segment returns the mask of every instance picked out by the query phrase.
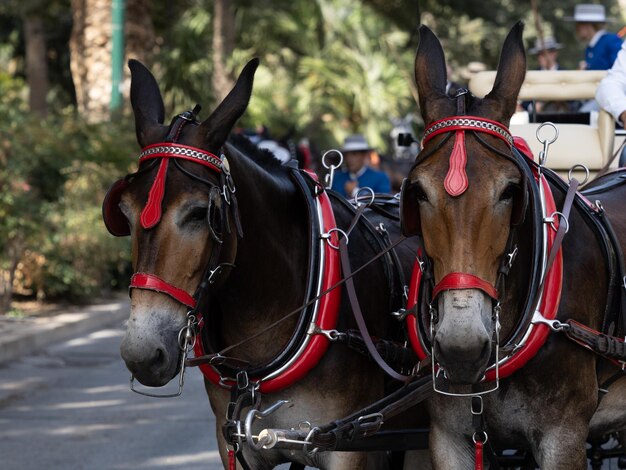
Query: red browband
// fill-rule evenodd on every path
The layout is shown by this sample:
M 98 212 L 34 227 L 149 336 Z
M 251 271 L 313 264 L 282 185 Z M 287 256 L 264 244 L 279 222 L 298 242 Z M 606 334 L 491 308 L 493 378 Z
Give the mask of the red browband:
M 465 131 L 470 131 L 486 133 L 497 137 L 506 142 L 509 147 L 513 147 L 513 139 L 508 129 L 497 122 L 487 119 L 474 116 L 454 116 L 432 122 L 425 130 L 423 138 L 423 146 L 435 136 L 444 133 L 455 132 L 455 139 L 453 148 L 450 158 L 450 164 L 448 172 L 444 181 L 444 187 L 449 194 L 454 197 L 458 196 L 464 193 L 469 184 L 468 178 L 465 169 L 467 161 L 467 155 L 465 145 Z
M 143 228 L 149 229 L 155 226 L 160 221 L 162 212 L 161 206 L 165 191 L 165 185 L 169 160 L 171 158 L 183 159 L 195 162 L 207 167 L 213 171 L 218 173 L 222 173 L 223 163 L 222 159 L 207 151 L 185 145 L 169 143 L 157 143 L 143 148 L 139 158 L 140 163 L 149 159 L 162 158 L 158 171 L 153 184 L 149 192 L 148 200 L 141 214 L 140 221 Z
M 170 284 L 158 277 L 152 274 L 144 273 L 136 273 L 131 277 L 130 288 L 136 288 L 155 291 L 166 294 L 190 308 L 195 308 L 196 302 L 194 298 L 185 291 Z
M 471 289 L 478 289 L 484 292 L 494 300 L 498 300 L 498 294 L 496 288 L 490 283 L 472 274 L 456 272 L 451 272 L 444 276 L 434 288 L 432 294 L 433 299 L 437 297 L 441 292 L 448 290 Z

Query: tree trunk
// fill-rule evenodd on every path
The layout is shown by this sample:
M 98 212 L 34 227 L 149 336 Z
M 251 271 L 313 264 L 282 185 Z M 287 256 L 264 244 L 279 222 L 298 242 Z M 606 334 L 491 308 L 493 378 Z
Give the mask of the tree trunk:
M 226 61 L 234 49 L 235 33 L 235 21 L 233 7 L 230 0 L 214 0 L 213 34 L 212 41 L 213 50 L 212 54 L 213 58 L 213 65 L 212 84 L 215 99 L 217 103 L 221 102 L 227 95 L 234 85 L 234 81 L 227 70 Z
M 152 8 L 152 0 L 126 0 L 125 31 L 125 49 L 127 57 L 136 59 L 150 67 L 156 42 L 156 36 L 151 16 Z
M 18 241 L 8 250 L 9 258 L 9 270 L 1 272 L 2 276 L 0 286 L 2 290 L 0 297 L 0 315 L 10 312 L 13 292 L 13 285 L 15 280 L 15 276 L 19 262 L 23 253 L 23 249 L 17 247 L 22 244 Z
M 109 118 L 109 107 L 111 96 L 111 72 L 112 4 L 111 0 L 71 0 L 73 23 L 70 45 L 71 59 L 70 63 L 76 94 L 79 113 L 89 122 L 100 122 Z
M 49 87 L 47 61 L 47 52 L 44 26 L 42 18 L 35 13 L 25 14 L 24 21 L 25 55 L 26 69 L 26 77 L 29 89 L 29 106 L 31 111 L 42 117 L 47 116 L 47 103 L 46 98 Z

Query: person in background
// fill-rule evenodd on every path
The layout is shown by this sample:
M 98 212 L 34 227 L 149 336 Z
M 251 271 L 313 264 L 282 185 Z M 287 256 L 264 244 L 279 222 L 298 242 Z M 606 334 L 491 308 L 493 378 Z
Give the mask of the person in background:
M 613 65 L 608 71 L 606 76 L 602 80 L 599 85 L 596 94 L 596 100 L 600 107 L 604 109 L 612 115 L 620 126 L 626 127 L 626 43 L 623 43 L 621 48 Z M 624 148 L 620 156 L 619 166 L 626 166 L 626 148 Z
M 555 70 L 559 70 L 560 68 L 558 61 L 559 50 L 562 49 L 563 45 L 557 42 L 554 37 L 549 36 L 544 38 L 537 38 L 535 41 L 535 46 L 529 49 L 529 55 L 536 55 L 539 67 L 539 70 L 544 70 L 548 71 Z
M 376 193 L 389 193 L 391 189 L 390 184 L 390 180 L 386 173 L 372 169 L 369 165 L 370 153 L 374 150 L 369 145 L 364 135 L 356 134 L 347 137 L 341 150 L 344 157 L 344 162 L 347 169 L 334 174 L 332 189 L 348 198 L 352 198 L 356 195 L 360 188 L 369 187 Z
M 536 38 L 534 47 L 528 50 L 529 55 L 536 55 L 539 68 L 542 71 L 556 71 L 561 69 L 558 60 L 559 50 L 563 48 L 562 44 L 557 42 L 554 37 L 548 36 L 544 38 Z M 523 101 L 521 104 L 522 109 L 528 111 L 534 120 L 536 116 L 535 113 L 550 112 L 555 113 L 576 112 L 580 107 L 580 101 Z
M 604 5 L 596 4 L 580 4 L 575 6 L 574 17 L 566 17 L 565 21 L 572 21 L 576 23 L 576 34 L 577 38 L 586 44 L 585 55 L 585 60 L 580 62 L 579 69 L 590 70 L 608 70 L 613 64 L 622 45 L 622 40 L 616 33 L 610 33 L 604 29 L 607 22 L 614 21 L 606 17 Z

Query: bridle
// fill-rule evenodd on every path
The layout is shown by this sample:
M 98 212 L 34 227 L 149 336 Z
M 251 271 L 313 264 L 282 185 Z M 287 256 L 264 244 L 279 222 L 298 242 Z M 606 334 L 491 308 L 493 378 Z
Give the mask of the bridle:
M 224 154 L 218 156 L 206 150 L 176 143 L 185 125 L 198 126 L 196 116 L 200 108 L 198 104 L 194 109 L 183 113 L 174 118 L 164 141 L 144 147 L 139 156 L 140 169 L 135 173 L 130 174 L 114 183 L 105 197 L 103 204 L 103 220 L 110 233 L 116 236 L 130 236 L 130 229 L 119 207 L 121 195 L 133 179 L 146 173 L 158 164 L 158 168 L 149 192 L 147 201 L 140 215 L 140 222 L 143 230 L 149 230 L 158 225 L 162 217 L 162 206 L 168 170 L 171 160 L 177 169 L 187 176 L 208 186 L 209 200 L 207 215 L 207 223 L 211 237 L 215 243 L 201 281 L 193 295 L 152 273 L 142 272 L 135 272 L 131 279 L 129 289 L 148 290 L 166 295 L 188 308 L 187 323 L 179 332 L 178 341 L 182 354 L 178 393 L 158 395 L 134 389 L 134 377 L 131 376 L 131 390 L 144 395 L 156 397 L 168 397 L 181 395 L 184 381 L 185 362 L 189 352 L 195 345 L 197 332 L 202 325 L 202 319 L 198 311 L 198 304 L 204 294 L 226 268 L 235 267 L 231 260 L 226 261 L 222 260 L 223 235 L 231 232 L 230 216 L 232 217 L 239 237 L 243 237 L 235 196 L 236 189 L 230 173 L 228 161 Z M 207 168 L 218 176 L 217 184 L 189 171 L 181 164 L 181 160 L 194 162 Z
M 558 227 L 558 217 L 554 217 L 556 210 L 549 186 L 540 171 L 517 150 L 515 141 L 506 127 L 497 122 L 476 116 L 458 115 L 433 122 L 425 131 L 424 149 L 417 159 L 414 168 L 443 146 L 453 135 L 455 139 L 450 157 L 450 166 L 444 182 L 445 190 L 454 198 L 464 193 L 468 184 L 465 168 L 467 157 L 465 146 L 466 133 L 471 132 L 479 143 L 490 151 L 514 163 L 521 170 L 524 192 L 514 205 L 509 238 L 502 256 L 495 285 L 470 273 L 454 272 L 448 273 L 435 285 L 433 279 L 432 267 L 427 254 L 419 252 L 410 287 L 408 308 L 415 312 L 407 317 L 407 326 L 411 343 L 420 360 L 428 358 L 432 360 L 435 391 L 448 394 L 443 388 L 438 388 L 437 379 L 441 369 L 430 346 L 434 333 L 434 325 L 438 320 L 436 299 L 443 291 L 458 289 L 478 289 L 487 294 L 492 300 L 493 335 L 495 340 L 495 360 L 486 372 L 483 382 L 494 381 L 493 388 L 479 392 L 475 391 L 467 395 L 475 396 L 479 393 L 487 393 L 498 388 L 500 378 L 508 376 L 525 364 L 537 351 L 546 340 L 549 330 L 544 323 L 555 317 L 559 302 L 562 276 L 562 258 L 559 250 L 551 267 L 547 265 L 547 257 L 556 234 L 545 221 L 551 216 L 554 228 Z M 517 253 L 517 246 L 514 241 L 515 227 L 523 221 L 528 204 L 532 205 L 529 213 L 532 218 L 533 239 L 531 258 L 531 269 L 527 300 L 518 323 L 504 345 L 500 347 L 499 324 L 500 303 L 506 277 L 512 266 Z M 420 234 L 419 209 L 410 184 L 405 180 L 401 196 L 403 227 L 403 232 L 406 236 Z M 509 151 L 505 152 L 482 138 L 483 134 L 489 134 L 506 143 Z M 428 145 L 433 137 L 441 134 L 447 134 L 434 145 Z

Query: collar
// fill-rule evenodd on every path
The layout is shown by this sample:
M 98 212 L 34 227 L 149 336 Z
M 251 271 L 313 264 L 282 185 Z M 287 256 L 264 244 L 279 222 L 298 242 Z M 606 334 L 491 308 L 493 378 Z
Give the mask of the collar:
M 592 48 L 596 46 L 601 37 L 607 33 L 607 31 L 603 29 L 597 31 L 595 35 L 593 36 L 588 45 L 588 47 Z
M 355 173 L 349 172 L 349 176 L 356 179 L 360 178 L 366 172 L 368 168 L 367 165 L 364 165 L 360 170 Z

